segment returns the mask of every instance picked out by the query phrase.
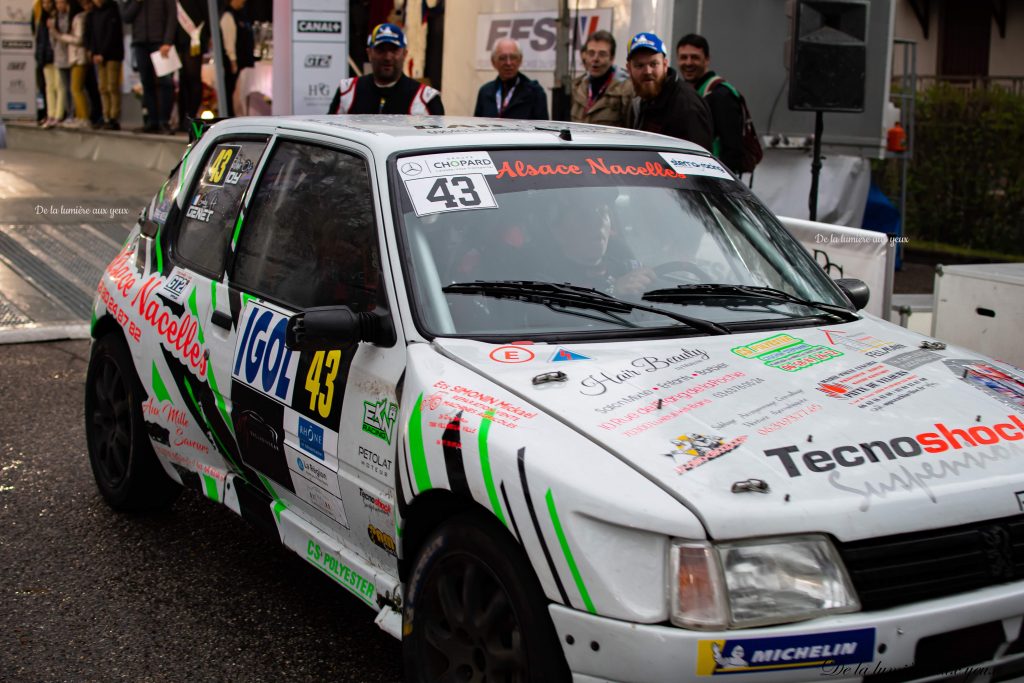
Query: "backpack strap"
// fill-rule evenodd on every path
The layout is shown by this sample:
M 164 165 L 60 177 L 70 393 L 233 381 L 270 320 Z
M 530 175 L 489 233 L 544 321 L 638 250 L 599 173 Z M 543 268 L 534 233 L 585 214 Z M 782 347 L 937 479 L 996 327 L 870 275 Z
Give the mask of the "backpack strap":
M 720 76 L 716 75 L 704 83 L 698 91 L 698 94 L 702 97 L 708 96 L 719 83 L 725 83 L 724 79 Z

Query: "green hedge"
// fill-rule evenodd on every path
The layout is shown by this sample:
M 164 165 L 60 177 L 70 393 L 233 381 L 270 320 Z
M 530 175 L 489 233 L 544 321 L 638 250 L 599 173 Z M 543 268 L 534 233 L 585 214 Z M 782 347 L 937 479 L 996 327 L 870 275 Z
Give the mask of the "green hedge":
M 944 84 L 938 84 L 917 97 L 914 155 L 909 168 L 905 234 L 910 237 L 910 244 L 917 240 L 1018 255 L 1024 254 L 1024 98 L 997 87 L 969 91 Z M 879 168 L 878 179 L 884 191 L 895 201 L 898 197 L 899 162 L 891 160 Z

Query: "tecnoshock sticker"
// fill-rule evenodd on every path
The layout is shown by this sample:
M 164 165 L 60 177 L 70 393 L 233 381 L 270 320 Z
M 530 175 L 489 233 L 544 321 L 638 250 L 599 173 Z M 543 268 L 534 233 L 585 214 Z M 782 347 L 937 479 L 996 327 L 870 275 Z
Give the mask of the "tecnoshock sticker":
M 713 158 L 690 154 L 662 153 L 659 154 L 675 172 L 685 175 L 699 175 L 732 180 L 732 175 Z
M 815 634 L 778 637 L 748 638 L 734 638 L 718 640 L 700 640 L 698 646 L 697 676 L 705 676 L 800 668 L 810 668 L 861 663 L 872 661 L 875 639 L 875 629 L 868 628 Z

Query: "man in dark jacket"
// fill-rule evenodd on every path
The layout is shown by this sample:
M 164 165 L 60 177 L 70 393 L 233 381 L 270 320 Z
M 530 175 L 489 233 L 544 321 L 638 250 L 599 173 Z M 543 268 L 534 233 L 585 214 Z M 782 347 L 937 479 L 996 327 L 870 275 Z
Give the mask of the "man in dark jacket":
M 654 33 L 638 33 L 631 39 L 628 50 L 627 65 L 637 97 L 634 101 L 627 117 L 627 127 L 667 135 L 690 141 L 710 150 L 713 142 L 712 124 L 709 110 L 697 93 L 668 66 L 666 49 L 662 40 Z
M 708 69 L 710 62 L 710 50 L 708 42 L 704 37 L 696 34 L 688 34 L 679 40 L 676 47 L 677 62 L 680 74 L 690 84 L 709 106 L 713 123 L 714 139 L 712 152 L 728 167 L 737 174 L 742 161 L 743 149 L 742 135 L 744 122 L 742 110 L 738 93 L 712 70 Z
M 198 116 L 202 98 L 202 87 L 201 72 L 204 48 L 209 44 L 211 24 L 206 0 L 178 0 L 176 47 L 183 66 L 178 75 L 179 86 L 178 101 L 179 120 L 177 129 L 182 132 L 188 132 L 188 118 Z
M 367 39 L 367 51 L 372 73 L 341 80 L 328 109 L 328 114 L 388 114 L 441 115 L 445 113 L 439 91 L 405 75 L 402 70 L 407 53 L 405 33 L 398 26 L 390 23 L 381 23 L 374 28 Z
M 169 122 L 173 104 L 173 82 L 171 73 L 157 78 L 151 58 L 152 53 L 158 51 L 166 58 L 173 46 L 177 28 L 176 0 L 120 0 L 123 20 L 132 25 L 132 44 L 134 59 L 143 89 L 143 105 L 145 117 L 145 124 L 141 132 L 152 133 L 171 133 Z
M 117 3 L 110 0 L 94 0 L 95 8 L 87 15 L 86 36 L 86 48 L 91 53 L 98 79 L 103 123 L 103 127 L 109 130 L 119 130 L 121 98 L 122 64 L 124 57 L 124 47 L 122 21 Z
M 514 119 L 548 120 L 549 116 L 546 96 L 542 86 L 519 71 L 522 61 L 522 52 L 517 42 L 504 37 L 496 42 L 492 54 L 491 61 L 498 74 L 495 80 L 484 84 L 479 90 L 474 115 L 478 117 L 496 117 Z

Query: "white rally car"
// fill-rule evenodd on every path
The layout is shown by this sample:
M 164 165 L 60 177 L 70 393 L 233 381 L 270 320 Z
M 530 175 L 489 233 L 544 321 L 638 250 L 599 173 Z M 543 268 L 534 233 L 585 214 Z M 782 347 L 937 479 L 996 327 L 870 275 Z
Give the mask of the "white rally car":
M 166 506 L 187 486 L 260 526 L 379 614 L 378 625 L 401 640 L 409 681 L 683 681 L 733 674 L 750 681 L 937 680 L 973 669 L 993 680 L 1011 680 L 1024 671 L 1024 376 L 1014 368 L 858 313 L 868 296 L 859 281 L 831 281 L 758 200 L 702 149 L 664 137 L 592 126 L 450 118 L 300 117 L 235 119 L 213 126 L 187 153 L 151 202 L 98 286 L 86 397 L 88 450 L 99 489 L 113 507 L 128 510 Z

